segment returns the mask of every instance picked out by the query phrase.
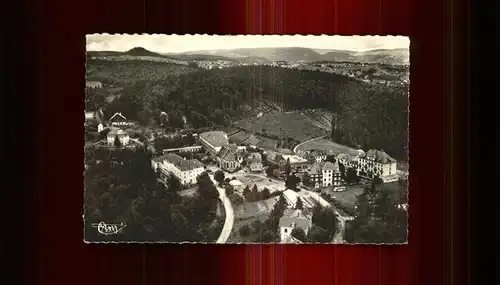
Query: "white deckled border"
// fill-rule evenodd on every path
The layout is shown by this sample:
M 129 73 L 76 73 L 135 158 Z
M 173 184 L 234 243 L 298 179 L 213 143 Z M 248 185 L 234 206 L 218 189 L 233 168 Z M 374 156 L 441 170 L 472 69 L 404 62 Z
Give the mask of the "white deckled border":
M 161 241 L 122 241 L 118 240 L 96 241 L 90 241 L 86 240 L 86 234 L 87 229 L 85 223 L 85 213 L 82 214 L 83 228 L 83 242 L 86 244 L 207 244 L 212 245 L 216 244 L 225 245 L 248 245 L 271 246 L 300 246 L 305 245 L 309 246 L 330 245 L 357 246 L 392 246 L 407 245 L 409 241 L 409 230 L 411 226 L 409 222 L 410 214 L 409 208 L 410 203 L 409 196 L 411 181 L 411 165 L 410 161 L 411 157 L 409 148 L 410 144 L 410 106 L 411 102 L 410 97 L 411 81 L 411 41 L 408 36 L 388 34 L 386 35 L 338 35 L 316 34 L 231 34 L 227 35 L 213 34 L 184 34 L 140 33 L 95 33 L 91 34 L 86 34 L 86 44 L 89 36 L 188 36 L 192 37 L 205 36 L 228 37 L 266 37 L 270 36 L 291 37 L 295 36 L 302 37 L 307 36 L 322 37 L 326 36 L 330 37 L 353 38 L 398 38 L 403 37 L 408 38 L 409 57 L 408 62 L 409 68 L 408 72 L 410 77 L 408 95 L 408 158 L 408 192 L 407 190 L 408 206 L 407 214 L 408 216 L 407 241 L 402 243 L 349 243 L 345 242 L 339 243 L 269 243 L 247 242 L 228 242 L 224 243 L 210 242 L 193 242 L 185 241 L 181 242 Z M 83 187 L 83 201 L 81 208 L 84 212 L 85 194 L 85 187 Z M 82 181 L 84 184 L 85 174 L 85 168 L 84 166 Z M 85 60 L 85 68 L 87 63 Z

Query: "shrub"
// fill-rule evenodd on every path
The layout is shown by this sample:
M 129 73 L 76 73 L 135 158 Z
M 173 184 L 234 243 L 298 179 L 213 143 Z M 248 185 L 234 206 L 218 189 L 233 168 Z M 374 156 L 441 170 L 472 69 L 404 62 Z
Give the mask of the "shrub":
M 244 202 L 243 197 L 236 193 L 234 193 L 229 196 L 229 200 L 230 200 L 233 206 L 237 206 L 242 204 Z
M 234 188 L 231 186 L 226 186 L 225 189 L 226 196 L 228 196 L 229 198 L 229 196 L 233 195 L 234 191 Z
M 247 225 L 242 225 L 244 226 L 240 227 L 239 232 L 240 236 L 245 237 L 251 234 L 251 228 Z
M 263 223 L 259 220 L 254 220 L 256 221 L 253 221 L 251 225 L 254 232 L 255 233 L 257 233 L 261 231 L 263 227 Z

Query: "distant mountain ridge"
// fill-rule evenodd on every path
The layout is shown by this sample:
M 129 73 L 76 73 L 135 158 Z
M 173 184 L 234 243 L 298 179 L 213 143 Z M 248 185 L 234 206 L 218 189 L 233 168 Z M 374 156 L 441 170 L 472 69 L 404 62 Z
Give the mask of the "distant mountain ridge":
M 348 62 L 373 63 L 384 63 L 401 65 L 405 65 L 409 64 L 409 48 L 395 49 L 380 49 L 364 51 L 359 51 L 337 50 L 333 49 L 329 50 L 315 50 L 308 48 L 296 47 L 274 48 L 249 48 L 222 50 L 209 50 L 193 51 L 181 53 L 158 53 L 150 51 L 141 47 L 137 47 L 125 52 L 109 51 L 91 51 L 87 53 L 90 56 L 117 56 L 121 55 L 138 56 L 158 57 L 176 60 L 192 61 L 197 60 L 235 60 L 263 64 L 274 61 L 299 62 L 318 62 L 325 61 Z
M 329 61 L 342 61 L 355 62 L 378 63 L 405 64 L 409 64 L 409 49 L 380 49 L 365 51 L 331 50 L 316 50 L 308 48 L 296 47 L 286 47 L 284 48 L 248 48 L 225 50 L 211 50 L 186 52 L 181 54 L 205 54 L 213 56 L 222 56 L 230 58 L 252 57 L 265 58 L 271 61 L 304 62 Z
M 122 56 L 126 55 L 131 56 L 145 56 L 152 57 L 171 58 L 162 54 L 150 51 L 142 47 L 136 47 L 124 52 L 116 51 L 88 51 L 87 54 L 89 56 L 101 57 L 108 56 Z

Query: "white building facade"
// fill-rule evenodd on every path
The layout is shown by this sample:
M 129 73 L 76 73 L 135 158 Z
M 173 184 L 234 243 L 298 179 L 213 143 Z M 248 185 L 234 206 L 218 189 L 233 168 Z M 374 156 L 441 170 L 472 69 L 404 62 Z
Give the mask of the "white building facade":
M 196 159 L 192 159 L 188 160 L 174 154 L 166 154 L 162 156 L 154 159 L 153 158 L 152 165 L 155 170 L 158 168 L 162 169 L 164 171 L 168 172 L 177 177 L 182 185 L 193 185 L 197 183 L 197 177 L 204 172 L 204 165 Z
M 116 137 L 118 137 L 118 139 L 123 147 L 129 144 L 130 140 L 129 134 L 120 129 L 112 129 L 107 135 L 107 144 L 110 146 L 114 146 L 115 144 Z
M 324 187 L 333 187 L 334 191 L 340 191 L 344 190 L 344 181 L 339 167 L 338 162 L 333 163 L 331 162 L 315 162 L 312 166 L 308 173 L 310 179 L 315 188 Z
M 371 150 L 366 153 L 366 155 L 358 159 L 358 170 L 360 176 L 364 176 L 368 178 L 373 178 L 377 176 L 386 181 L 390 181 L 392 176 L 397 177 L 397 162 L 391 157 L 382 151 L 376 150 Z
M 283 242 L 289 240 L 291 236 L 292 231 L 296 228 L 302 229 L 306 235 L 312 226 L 312 222 L 311 218 L 303 214 L 301 210 L 287 210 L 284 214 L 279 220 L 280 234 L 280 240 Z

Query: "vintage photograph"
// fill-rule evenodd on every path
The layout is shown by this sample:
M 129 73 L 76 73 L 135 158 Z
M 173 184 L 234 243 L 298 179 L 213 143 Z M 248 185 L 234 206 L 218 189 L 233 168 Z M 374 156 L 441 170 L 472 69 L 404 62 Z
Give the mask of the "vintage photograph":
M 93 34 L 86 36 L 86 78 L 84 116 L 84 200 L 83 213 L 85 242 L 152 243 L 188 243 L 397 244 L 408 243 L 408 140 L 410 41 L 406 36 L 308 36 L 248 35 L 234 36 L 212 35 L 125 35 Z

